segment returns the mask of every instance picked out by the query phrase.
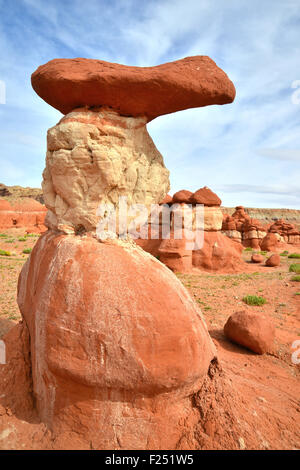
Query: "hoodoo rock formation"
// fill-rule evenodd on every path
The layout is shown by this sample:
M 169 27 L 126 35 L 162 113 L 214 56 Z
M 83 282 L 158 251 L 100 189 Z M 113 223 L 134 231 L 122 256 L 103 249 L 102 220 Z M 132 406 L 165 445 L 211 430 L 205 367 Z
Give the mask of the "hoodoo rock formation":
M 158 235 L 156 240 L 150 239 L 140 239 L 136 241 L 142 248 L 157 257 L 173 271 L 182 272 L 190 272 L 195 268 L 214 272 L 223 270 L 232 271 L 242 263 L 241 258 L 242 246 L 221 233 L 223 217 L 220 207 L 221 201 L 217 195 L 207 187 L 203 187 L 194 193 L 186 190 L 182 190 L 174 194 L 173 199 L 167 201 L 169 206 L 171 206 L 171 232 L 170 237 L 164 239 L 162 231 L 162 222 L 158 228 Z M 181 213 L 183 222 L 182 227 L 187 235 L 187 237 L 176 238 L 176 231 L 175 222 L 177 213 Z M 195 240 L 197 231 L 202 232 L 202 236 L 200 246 L 189 247 L 189 240 Z M 197 205 L 203 205 L 203 222 L 196 219 Z M 192 223 L 189 224 L 190 218 L 185 219 L 185 213 L 190 209 Z
M 129 203 L 142 204 L 146 207 L 164 200 L 169 188 L 168 174 L 161 156 L 147 132 L 146 123 L 157 116 L 187 108 L 232 102 L 235 94 L 234 86 L 225 73 L 208 57 L 194 57 L 152 68 L 129 67 L 87 59 L 58 59 L 40 67 L 32 76 L 33 87 L 44 100 L 67 115 L 48 132 L 48 146 L 43 185 L 45 204 L 49 210 L 46 221 L 49 230 L 41 236 L 21 272 L 18 287 L 18 301 L 23 320 L 14 337 L 22 339 L 22 346 L 15 348 L 26 353 L 26 406 L 30 406 L 28 396 L 33 396 L 38 415 L 51 434 L 51 443 L 57 448 L 130 449 L 191 449 L 201 447 L 200 432 L 195 430 L 207 412 L 201 396 L 208 381 L 213 382 L 218 367 L 215 350 L 199 308 L 170 270 L 139 247 L 131 239 L 99 239 L 95 228 L 105 215 L 98 206 L 108 204 L 118 210 L 119 196 L 126 196 Z M 238 245 L 221 234 L 222 217 L 218 199 L 211 200 L 211 192 L 205 187 L 201 192 L 207 195 L 204 248 L 195 254 L 193 265 L 213 268 L 217 265 L 228 266 L 239 252 Z M 8 348 L 7 362 L 13 370 L 0 383 L 0 397 L 10 401 L 16 374 L 21 374 L 12 348 Z
M 262 239 L 266 236 L 267 232 L 266 228 L 257 220 L 250 217 L 245 211 L 244 206 L 237 206 L 235 211 L 231 216 L 224 214 L 223 222 L 222 227 L 222 232 L 230 238 L 240 242 L 246 247 L 251 247 L 255 249 L 259 249 L 260 243 Z
M 276 251 L 276 249 L 282 249 L 285 243 L 288 244 L 300 245 L 300 233 L 297 229 L 294 224 L 289 223 L 281 219 L 271 224 L 264 224 L 260 221 L 250 217 L 243 206 L 237 206 L 233 214 L 231 215 L 224 213 L 223 216 L 222 232 L 230 238 L 240 242 L 246 247 L 251 247 L 255 249 L 260 249 L 268 251 Z
M 268 232 L 277 234 L 281 237 L 279 241 L 284 242 L 289 244 L 293 244 L 297 245 L 300 244 L 300 231 L 297 230 L 294 224 L 287 223 L 287 222 L 282 219 L 280 219 L 270 226 Z

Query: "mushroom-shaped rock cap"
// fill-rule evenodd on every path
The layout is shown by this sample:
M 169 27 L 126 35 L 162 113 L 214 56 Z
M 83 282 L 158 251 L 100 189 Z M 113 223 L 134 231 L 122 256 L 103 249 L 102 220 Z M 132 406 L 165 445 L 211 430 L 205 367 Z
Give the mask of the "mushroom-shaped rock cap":
M 190 199 L 190 203 L 195 204 L 202 204 L 206 206 L 220 206 L 222 201 L 221 200 L 212 190 L 207 187 L 203 187 L 191 195 Z
M 190 197 L 191 197 L 193 193 L 191 191 L 185 190 L 180 190 L 173 195 L 172 202 L 175 203 L 184 203 L 188 204 L 190 201 Z
M 66 114 L 79 107 L 111 107 L 122 115 L 137 116 L 143 115 L 147 117 L 149 121 L 161 115 L 179 111 L 185 109 L 217 104 L 221 105 L 232 102 L 235 96 L 235 87 L 224 71 L 217 66 L 213 60 L 206 56 L 194 56 L 152 67 L 139 67 L 122 65 L 99 60 L 79 58 L 73 59 L 54 59 L 39 67 L 32 75 L 32 85 L 37 94 L 51 106 Z

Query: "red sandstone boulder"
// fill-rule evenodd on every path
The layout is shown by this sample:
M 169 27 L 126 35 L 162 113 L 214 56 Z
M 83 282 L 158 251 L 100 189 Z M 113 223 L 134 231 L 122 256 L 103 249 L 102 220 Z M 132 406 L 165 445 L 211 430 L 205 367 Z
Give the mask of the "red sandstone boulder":
M 264 257 L 262 255 L 258 254 L 252 254 L 251 258 L 251 262 L 256 263 L 260 263 L 264 261 Z
M 55 59 L 39 67 L 32 75 L 32 87 L 40 97 L 53 107 L 66 114 L 79 107 L 109 107 L 124 115 L 133 116 L 147 116 L 148 122 L 158 116 L 190 108 L 199 107 L 210 105 L 231 103 L 235 96 L 235 87 L 226 74 L 208 56 L 194 56 L 152 67 L 141 67 L 127 66 L 98 60 L 81 58 L 71 59 Z
M 280 265 L 280 255 L 276 254 L 272 254 L 266 261 L 266 266 L 271 267 L 276 267 Z
M 172 202 L 175 203 L 183 203 L 187 204 L 190 203 L 190 197 L 191 197 L 193 193 L 191 191 L 185 190 L 180 190 L 173 195 Z
M 268 233 L 262 240 L 260 246 L 262 251 L 275 251 L 280 247 L 280 243 L 275 233 Z
M 202 204 L 206 206 L 220 206 L 222 201 L 221 200 L 214 192 L 207 187 L 203 187 L 191 195 L 189 202 L 193 204 Z
M 236 343 L 247 348 L 256 353 L 261 354 L 268 352 L 272 352 L 275 335 L 275 327 L 269 319 L 261 313 L 255 313 L 244 311 L 240 311 L 231 315 L 224 327 L 224 333 L 227 338 Z
M 132 243 L 116 242 L 100 243 L 91 236 L 69 236 L 49 231 L 39 239 L 21 273 L 18 288 L 18 303 L 29 330 L 34 394 L 40 419 L 53 431 L 54 436 L 68 435 L 71 431 L 87 441 L 87 445 L 102 449 L 175 449 L 182 436 L 191 430 L 199 418 L 191 403 L 191 395 L 200 389 L 216 352 L 200 311 L 178 279 L 161 263 Z

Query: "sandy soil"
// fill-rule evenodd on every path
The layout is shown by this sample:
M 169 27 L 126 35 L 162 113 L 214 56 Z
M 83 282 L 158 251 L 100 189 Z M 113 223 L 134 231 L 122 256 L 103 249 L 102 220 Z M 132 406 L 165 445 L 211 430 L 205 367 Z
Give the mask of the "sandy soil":
M 298 261 L 281 256 L 281 265 L 275 269 L 250 263 L 251 252 L 243 251 L 245 263 L 243 271 L 235 274 L 212 274 L 198 271 L 189 275 L 177 273 L 179 278 L 199 304 L 204 315 L 211 335 L 218 350 L 219 360 L 225 376 L 233 392 L 232 404 L 227 396 L 227 404 L 234 414 L 238 407 L 238 421 L 242 419 L 245 433 L 243 438 L 237 442 L 237 448 L 284 449 L 300 449 L 300 365 L 293 364 L 291 356 L 293 351 L 291 347 L 293 342 L 300 339 L 300 283 L 291 280 L 293 274 L 289 272 L 289 265 Z M 0 249 L 12 252 L 11 256 L 0 256 L 0 339 L 20 318 L 16 298 L 17 277 L 23 264 L 29 255 L 23 253 L 23 249 L 32 247 L 38 237 L 27 237 L 26 241 L 18 240 L 25 235 L 21 229 L 6 230 L 0 237 Z M 269 316 L 276 326 L 276 340 L 272 354 L 260 356 L 229 342 L 223 335 L 223 327 L 230 314 L 239 310 L 260 311 Z M 34 418 L 30 423 L 19 420 L 8 411 L 0 408 L 0 417 L 5 415 L 5 428 L 0 434 L 0 449 L 28 447 L 18 439 L 10 439 L 7 432 L 12 436 L 23 432 L 33 436 L 32 448 L 43 448 L 43 441 L 48 442 L 44 448 L 49 445 L 48 432 Z M 254 295 L 263 296 L 268 302 L 262 306 L 248 306 L 243 301 L 244 295 Z M 300 252 L 300 248 L 290 247 L 290 252 Z M 212 444 L 205 447 L 217 448 Z

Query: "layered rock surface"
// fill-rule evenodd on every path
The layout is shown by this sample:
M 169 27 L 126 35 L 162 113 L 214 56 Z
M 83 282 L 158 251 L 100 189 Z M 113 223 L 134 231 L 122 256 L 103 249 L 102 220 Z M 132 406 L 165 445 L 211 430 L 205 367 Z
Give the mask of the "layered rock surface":
M 43 188 L 45 203 L 49 210 L 47 217 L 46 224 L 51 228 L 67 229 L 73 231 L 82 228 L 87 231 L 94 230 L 102 217 L 98 210 L 99 205 L 109 204 L 118 209 L 120 196 L 126 196 L 128 205 L 142 203 L 147 207 L 152 203 L 158 203 L 165 196 L 169 189 L 169 173 L 164 165 L 162 156 L 156 148 L 146 128 L 146 118 L 120 117 L 116 112 L 104 109 L 96 110 L 81 109 L 73 111 L 66 116 L 55 126 L 48 131 L 46 167 L 43 174 Z

